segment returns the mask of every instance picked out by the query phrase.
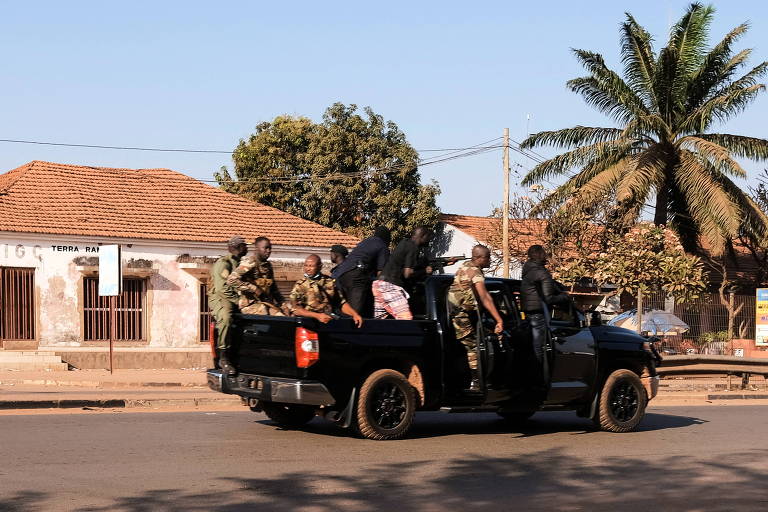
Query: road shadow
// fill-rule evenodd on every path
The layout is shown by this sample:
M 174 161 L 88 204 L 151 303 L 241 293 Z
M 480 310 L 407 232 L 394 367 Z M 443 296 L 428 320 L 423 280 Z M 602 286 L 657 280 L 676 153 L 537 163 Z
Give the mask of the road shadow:
M 458 435 L 490 435 L 509 434 L 518 437 L 529 437 L 557 433 L 588 434 L 597 432 L 592 422 L 584 418 L 580 418 L 573 412 L 539 412 L 528 421 L 517 425 L 507 422 L 494 413 L 483 413 L 449 414 L 437 412 L 422 412 L 417 414 L 413 425 L 406 439 L 422 439 Z M 708 423 L 700 418 L 648 412 L 637 430 L 643 432 L 681 428 Z M 354 433 L 348 429 L 344 429 L 328 421 L 318 418 L 298 430 L 313 434 L 336 437 L 354 437 Z M 268 419 L 254 421 L 263 425 L 282 430 L 284 429 Z
M 219 511 L 244 511 L 248 510 L 334 512 L 340 510 L 371 511 L 385 510 L 412 511 L 458 510 L 464 512 L 495 510 L 610 510 L 635 511 L 660 510 L 693 511 L 765 510 L 768 505 L 768 492 L 763 484 L 768 476 L 767 449 L 702 458 L 679 455 L 660 457 L 609 457 L 593 459 L 586 465 L 583 458 L 552 450 L 510 457 L 489 457 L 470 454 L 447 460 L 372 465 L 362 470 L 350 468 L 340 458 L 337 470 L 321 472 L 311 470 L 284 473 L 268 478 L 221 478 L 210 491 L 199 492 L 177 489 L 158 489 L 120 498 L 106 506 L 80 509 L 95 512 L 121 510 L 134 512 Z M 0 501 L 0 508 L 8 502 Z

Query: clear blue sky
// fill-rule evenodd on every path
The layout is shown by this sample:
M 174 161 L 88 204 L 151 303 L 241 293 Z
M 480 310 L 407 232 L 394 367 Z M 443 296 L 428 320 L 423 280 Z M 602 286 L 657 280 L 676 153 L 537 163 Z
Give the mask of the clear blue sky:
M 0 17 L 0 43 L 3 73 L 0 82 L 0 138 L 92 144 L 195 148 L 230 150 L 260 122 L 284 113 L 319 118 L 326 107 L 336 101 L 368 106 L 399 125 L 416 149 L 469 146 L 501 135 L 504 127 L 510 127 L 512 139 L 522 140 L 526 132 L 526 114 L 531 114 L 530 131 L 556 129 L 578 124 L 609 124 L 564 87 L 565 81 L 583 73 L 568 51 L 572 47 L 601 51 L 611 66 L 618 70 L 618 27 L 627 9 L 663 44 L 669 24 L 681 15 L 688 1 L 655 1 L 639 2 L 379 2 L 6 2 Z M 167 167 L 204 180 L 231 159 L 226 155 L 172 154 L 0 144 L 0 170 L 5 171 L 34 159 L 89 165 L 132 167 Z M 484 215 L 501 202 L 501 153 L 490 154 L 422 168 L 423 180 L 438 179 L 443 191 L 438 203 L 445 212 Z M 768 1 L 718 1 L 712 35 L 717 40 L 736 24 L 750 19 L 752 27 L 737 48 L 754 47 L 753 65 L 768 58 Z M 726 126 L 726 131 L 767 138 L 768 92 L 750 110 Z M 513 155 L 513 161 L 528 169 L 533 162 Z M 746 166 L 754 174 L 764 166 L 756 164 Z

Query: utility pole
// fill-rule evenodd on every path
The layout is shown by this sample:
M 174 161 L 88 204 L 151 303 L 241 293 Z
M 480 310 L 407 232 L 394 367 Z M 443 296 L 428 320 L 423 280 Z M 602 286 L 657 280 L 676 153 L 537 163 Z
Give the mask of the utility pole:
M 502 222 L 503 240 L 503 278 L 509 278 L 510 257 L 509 254 L 509 199 L 510 177 L 509 148 L 509 128 L 505 128 L 503 139 L 503 154 L 504 190 Z

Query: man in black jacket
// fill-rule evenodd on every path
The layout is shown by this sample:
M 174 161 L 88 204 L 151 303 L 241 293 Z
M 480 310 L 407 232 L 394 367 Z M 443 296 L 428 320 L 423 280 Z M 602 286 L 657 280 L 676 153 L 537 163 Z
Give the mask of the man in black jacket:
M 533 245 L 527 251 L 528 259 L 522 268 L 522 279 L 520 291 L 521 306 L 532 328 L 533 351 L 538 362 L 544 386 L 548 385 L 549 377 L 548 366 L 545 361 L 544 350 L 546 343 L 547 330 L 545 317 L 543 309 L 544 305 L 551 306 L 568 302 L 568 294 L 559 291 L 550 273 L 546 268 L 547 256 L 546 252 L 541 245 Z
M 361 241 L 349 254 L 345 260 L 335 267 L 331 275 L 336 281 L 336 285 L 342 292 L 350 306 L 364 317 L 372 317 L 373 301 L 371 283 L 383 269 L 389 258 L 390 252 L 388 247 L 391 240 L 391 234 L 389 229 L 383 226 L 375 228 L 374 235 Z

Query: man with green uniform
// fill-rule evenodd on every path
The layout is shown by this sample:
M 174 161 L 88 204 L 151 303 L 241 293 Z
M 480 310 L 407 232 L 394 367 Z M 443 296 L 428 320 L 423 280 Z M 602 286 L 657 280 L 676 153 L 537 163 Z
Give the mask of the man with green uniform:
M 274 272 L 271 264 L 268 260 L 271 254 L 272 246 L 270 240 L 266 237 L 258 237 L 254 242 L 254 255 L 243 259 L 227 279 L 227 284 L 235 288 L 239 293 L 239 303 L 240 313 L 247 314 L 285 316 L 287 309 L 282 295 L 278 289 L 274 277 Z
M 315 254 L 311 254 L 304 260 L 304 277 L 296 282 L 289 297 L 290 306 L 294 315 L 314 318 L 323 323 L 327 323 L 333 318 L 331 314 L 337 309 L 351 317 L 358 328 L 362 325 L 362 317 L 347 303 L 342 294 L 335 284 L 335 280 L 329 276 L 321 272 L 322 264 L 320 257 Z
M 503 331 L 503 321 L 497 310 L 493 301 L 485 286 L 485 281 L 483 269 L 490 267 L 490 251 L 486 246 L 476 245 L 472 251 L 472 258 L 464 263 L 456 273 L 453 282 L 448 291 L 448 299 L 451 309 L 451 318 L 457 340 L 466 348 L 468 364 L 471 372 L 471 378 L 470 391 L 479 391 L 479 378 L 477 364 L 477 339 L 476 326 L 478 318 L 478 300 L 496 322 L 494 333 L 499 334 Z
M 232 316 L 238 309 L 239 294 L 235 288 L 226 283 L 231 273 L 240 263 L 241 258 L 247 253 L 248 249 L 244 239 L 238 236 L 233 236 L 228 242 L 227 246 L 229 254 L 220 257 L 214 264 L 211 273 L 209 296 L 209 307 L 215 320 L 218 335 L 217 344 L 220 368 L 230 375 L 236 374 L 236 370 L 228 360 L 228 351 L 230 347 L 230 342 L 229 338 Z

